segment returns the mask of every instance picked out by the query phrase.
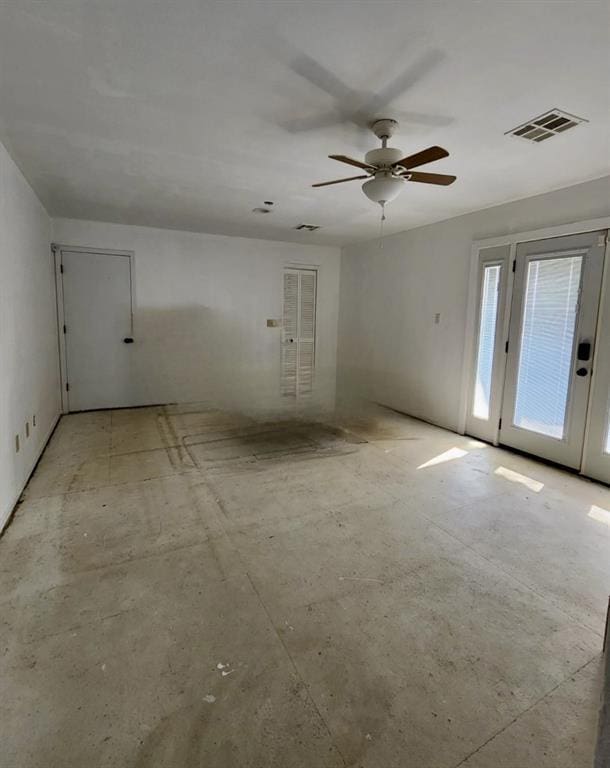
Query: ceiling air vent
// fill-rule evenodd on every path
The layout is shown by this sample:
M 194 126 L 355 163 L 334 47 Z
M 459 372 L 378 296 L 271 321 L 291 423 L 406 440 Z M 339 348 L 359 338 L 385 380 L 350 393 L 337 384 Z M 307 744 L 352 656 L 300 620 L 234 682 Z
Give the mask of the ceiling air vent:
M 296 230 L 305 230 L 311 232 L 318 230 L 320 227 L 319 225 L 301 224 L 295 227 Z
M 564 131 L 574 127 L 579 124 L 588 121 L 583 118 L 578 117 L 562 111 L 558 109 L 553 109 L 527 122 L 522 124 L 511 130 L 507 131 L 505 135 L 512 135 L 535 142 L 540 142 Z

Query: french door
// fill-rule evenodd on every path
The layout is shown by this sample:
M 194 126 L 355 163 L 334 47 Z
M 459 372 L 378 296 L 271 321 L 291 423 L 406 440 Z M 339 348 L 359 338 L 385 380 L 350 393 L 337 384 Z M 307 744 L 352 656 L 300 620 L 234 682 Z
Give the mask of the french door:
M 466 425 L 467 433 L 577 469 L 596 478 L 610 483 L 610 278 L 604 278 L 604 258 L 607 232 L 591 232 L 522 243 L 482 248 L 479 252 L 478 328 L 474 374 Z
M 581 466 L 590 387 L 603 264 L 603 247 L 598 245 L 597 232 L 521 244 L 517 246 L 505 387 L 502 408 L 500 442 L 573 468 Z

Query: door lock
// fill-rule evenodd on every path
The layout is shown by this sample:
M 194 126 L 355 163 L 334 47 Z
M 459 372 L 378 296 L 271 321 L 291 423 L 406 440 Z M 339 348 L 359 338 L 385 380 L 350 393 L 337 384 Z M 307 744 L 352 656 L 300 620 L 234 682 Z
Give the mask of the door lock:
M 591 354 L 591 343 L 588 341 L 583 341 L 578 344 L 577 353 L 577 359 L 580 361 L 589 361 Z
M 582 377 L 586 376 L 588 372 L 588 368 L 583 367 L 576 369 L 576 374 L 577 376 Z

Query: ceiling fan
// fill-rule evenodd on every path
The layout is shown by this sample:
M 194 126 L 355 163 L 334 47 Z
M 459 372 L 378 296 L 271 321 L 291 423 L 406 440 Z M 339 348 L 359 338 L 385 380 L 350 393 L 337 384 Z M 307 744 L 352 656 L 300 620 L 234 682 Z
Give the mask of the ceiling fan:
M 452 175 L 413 171 L 413 169 L 449 156 L 446 150 L 438 146 L 433 146 L 406 157 L 400 149 L 388 147 L 387 142 L 398 129 L 398 121 L 391 119 L 379 119 L 372 124 L 372 130 L 381 141 L 382 146 L 366 153 L 364 162 L 344 155 L 329 155 L 330 158 L 364 170 L 366 174 L 313 184 L 312 187 L 321 187 L 354 180 L 367 179 L 362 186 L 362 190 L 368 198 L 382 207 L 382 220 L 385 219 L 384 206 L 396 198 L 407 182 L 425 183 L 446 186 L 452 184 L 457 178 Z

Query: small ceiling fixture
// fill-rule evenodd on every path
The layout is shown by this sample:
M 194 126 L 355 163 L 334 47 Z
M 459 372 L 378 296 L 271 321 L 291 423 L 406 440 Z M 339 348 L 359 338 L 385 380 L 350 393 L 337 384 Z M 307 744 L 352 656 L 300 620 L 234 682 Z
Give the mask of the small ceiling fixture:
M 506 132 L 505 135 L 512 135 L 535 142 L 541 142 L 568 129 L 572 128 L 583 122 L 588 122 L 586 119 L 575 116 L 558 109 L 553 109 Z
M 440 185 L 449 185 L 457 179 L 453 175 L 413 172 L 412 169 L 449 156 L 446 150 L 438 146 L 433 146 L 412 155 L 405 157 L 402 150 L 386 146 L 387 142 L 398 129 L 398 121 L 391 119 L 381 119 L 373 122 L 372 129 L 383 145 L 366 153 L 364 162 L 342 155 L 329 155 L 329 158 L 363 169 L 367 174 L 311 185 L 315 188 L 354 180 L 367 179 L 362 186 L 363 193 L 371 200 L 382 207 L 382 222 L 385 218 L 385 204 L 395 199 L 404 187 L 405 182 L 416 182 Z

